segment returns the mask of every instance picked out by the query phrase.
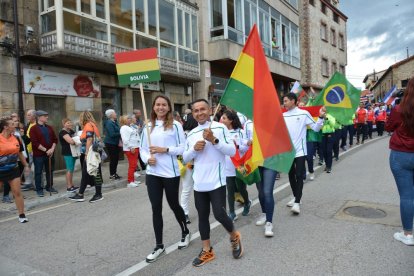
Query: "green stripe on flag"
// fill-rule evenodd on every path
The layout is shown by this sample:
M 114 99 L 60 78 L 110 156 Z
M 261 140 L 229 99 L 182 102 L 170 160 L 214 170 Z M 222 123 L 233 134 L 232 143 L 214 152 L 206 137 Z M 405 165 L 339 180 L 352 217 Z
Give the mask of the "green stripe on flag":
M 252 119 L 253 115 L 253 89 L 238 81 L 234 79 L 230 78 L 226 88 L 224 94 L 221 99 L 220 104 L 225 105 L 242 113 L 247 117 Z
M 259 182 L 261 180 L 259 168 L 256 168 L 255 170 L 250 173 L 251 174 L 246 175 L 236 170 L 236 177 L 243 182 L 248 185 L 254 184 Z
M 159 81 L 161 78 L 160 71 L 158 70 L 154 70 L 156 71 L 148 71 L 132 73 L 130 74 L 118 75 L 119 84 L 122 85 L 127 85 L 137 83 L 143 83 L 155 81 Z

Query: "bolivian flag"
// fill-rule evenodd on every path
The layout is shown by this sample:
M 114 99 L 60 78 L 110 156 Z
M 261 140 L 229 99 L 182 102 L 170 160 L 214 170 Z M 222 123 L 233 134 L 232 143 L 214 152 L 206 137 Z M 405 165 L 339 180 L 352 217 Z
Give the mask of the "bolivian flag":
M 253 171 L 259 166 L 263 166 L 272 169 L 283 172 L 288 172 L 295 156 L 295 152 L 281 111 L 279 98 L 274 85 L 264 53 L 262 44 L 257 29 L 256 25 L 254 25 L 230 78 L 220 103 L 244 114 L 253 121 L 254 128 L 252 150 L 251 163 L 254 164 Z
M 119 83 L 121 85 L 126 85 L 130 84 L 157 81 L 161 80 L 159 65 L 156 48 L 147 48 L 147 49 L 131 51 L 127 52 L 119 52 L 114 54 Z

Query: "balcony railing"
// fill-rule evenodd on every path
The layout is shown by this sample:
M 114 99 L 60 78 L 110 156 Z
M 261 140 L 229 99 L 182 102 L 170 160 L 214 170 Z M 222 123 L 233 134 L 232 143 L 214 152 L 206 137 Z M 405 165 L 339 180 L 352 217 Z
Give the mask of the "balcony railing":
M 117 45 L 112 45 L 106 42 L 77 34 L 66 32 L 64 32 L 64 49 L 59 49 L 57 46 L 57 37 L 56 32 L 53 32 L 42 35 L 41 40 L 41 53 L 48 55 L 62 51 L 69 52 L 84 56 L 86 58 L 99 59 L 109 63 L 113 63 L 113 57 L 115 52 L 123 52 L 131 50 L 131 48 L 121 47 Z M 179 75 L 188 78 L 196 80 L 200 79 L 200 71 L 197 65 L 187 63 L 163 57 L 159 57 L 161 73 Z

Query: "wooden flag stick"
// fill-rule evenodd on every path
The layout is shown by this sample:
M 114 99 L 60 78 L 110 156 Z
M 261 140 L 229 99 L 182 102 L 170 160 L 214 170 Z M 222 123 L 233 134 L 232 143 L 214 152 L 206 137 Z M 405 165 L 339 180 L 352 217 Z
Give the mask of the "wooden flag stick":
M 212 117 L 212 121 L 211 119 L 209 128 L 211 128 L 211 125 L 214 120 L 215 117 L 218 111 L 221 106 L 220 103 L 219 103 L 216 108 Z

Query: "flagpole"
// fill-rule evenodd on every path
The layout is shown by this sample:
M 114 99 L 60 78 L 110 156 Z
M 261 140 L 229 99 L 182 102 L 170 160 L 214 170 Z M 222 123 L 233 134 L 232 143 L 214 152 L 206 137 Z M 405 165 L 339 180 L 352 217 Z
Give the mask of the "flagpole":
M 142 83 L 139 83 L 140 92 L 141 96 L 142 104 L 144 112 L 144 114 L 145 124 L 147 125 L 146 130 L 147 132 L 148 142 L 149 148 L 151 145 L 150 132 L 149 127 L 149 123 L 147 113 L 145 101 L 143 87 Z M 152 158 L 152 153 L 151 156 Z
M 214 113 L 212 117 L 214 118 L 210 121 L 210 124 L 209 128 L 211 128 L 211 125 L 218 111 L 221 106 L 219 102 Z

